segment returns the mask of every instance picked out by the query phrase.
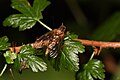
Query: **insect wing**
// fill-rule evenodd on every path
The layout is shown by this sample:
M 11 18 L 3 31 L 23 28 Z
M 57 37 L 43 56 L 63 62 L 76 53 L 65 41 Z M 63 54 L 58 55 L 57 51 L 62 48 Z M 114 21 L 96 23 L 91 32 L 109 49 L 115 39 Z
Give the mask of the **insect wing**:
M 55 44 L 52 48 L 52 49 L 49 50 L 49 56 L 55 58 L 58 56 L 60 50 L 63 40 L 59 40 L 59 42 Z
M 56 34 L 56 32 L 55 32 L 50 40 L 50 42 L 47 47 L 48 47 L 46 55 L 47 54 L 49 54 L 49 56 L 54 58 L 57 57 L 58 53 L 59 55 L 60 48 L 61 48 L 64 36 L 64 32 L 63 32 L 60 34 Z
M 33 45 L 34 48 L 41 48 L 48 45 L 50 41 L 51 40 L 49 40 L 52 35 L 52 31 L 50 32 L 49 32 L 43 35 L 39 38 L 37 39 Z

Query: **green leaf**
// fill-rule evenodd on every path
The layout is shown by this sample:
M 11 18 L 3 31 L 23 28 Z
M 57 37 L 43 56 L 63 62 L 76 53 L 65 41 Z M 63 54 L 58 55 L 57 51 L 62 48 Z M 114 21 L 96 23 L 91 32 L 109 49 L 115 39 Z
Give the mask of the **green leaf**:
M 32 28 L 36 23 L 38 20 L 43 18 L 41 11 L 42 11 L 51 3 L 49 1 L 45 0 L 34 0 L 33 4 L 33 8 L 27 0 L 12 0 L 12 5 L 11 6 L 15 9 L 22 13 L 23 14 L 15 14 L 11 15 L 7 18 L 4 20 L 3 25 L 6 26 L 12 26 L 14 28 L 19 27 L 20 32 L 21 31 Z
M 11 0 L 12 2 L 11 6 L 13 6 L 11 7 L 17 10 L 23 14 L 27 16 L 34 17 L 34 14 L 32 8 L 30 4 L 27 0 Z
M 38 19 L 42 19 L 42 16 L 41 11 L 42 11 L 51 3 L 49 1 L 45 0 L 34 0 L 33 5 L 33 9 L 35 12 L 36 16 Z
M 65 46 L 63 47 L 60 61 L 61 66 L 62 66 L 67 69 L 73 71 L 78 71 L 79 69 L 79 61 L 78 54 L 79 52 L 82 53 L 84 52 L 84 47 L 80 42 L 72 40 L 66 40 L 64 43 Z
M 67 32 L 65 36 L 64 40 L 74 39 L 79 38 L 77 37 L 79 36 L 74 33 Z
M 7 36 L 3 36 L 5 37 L 0 38 L 0 50 L 4 50 L 8 49 L 8 48 L 10 45 L 11 44 L 6 42 L 8 42 L 8 40 Z
M 91 60 L 86 64 L 82 67 L 84 68 L 81 68 L 77 75 L 77 79 L 80 80 L 93 80 L 99 78 L 100 80 L 104 80 L 105 76 L 104 72 L 106 71 L 103 69 L 104 66 L 101 61 L 96 59 L 93 59 Z
M 15 69 L 19 71 L 21 67 L 21 61 L 22 57 L 21 59 L 20 54 L 18 54 L 16 59 L 15 60 L 14 65 Z
M 35 50 L 34 50 L 30 44 L 26 44 L 28 45 L 23 45 L 20 50 L 19 54 L 17 55 L 17 59 L 15 59 L 15 61 L 14 65 L 15 69 L 20 70 L 22 61 L 24 61 L 26 59 L 28 59 L 26 58 L 30 55 L 33 55 Z M 27 65 L 28 65 L 28 64 L 27 63 Z
M 17 54 L 13 52 L 11 54 L 11 51 L 6 51 L 6 53 L 4 53 L 4 57 L 5 57 L 7 63 L 9 64 L 13 64 L 14 63 L 14 59 L 18 58 L 17 57 Z
M 52 58 L 50 59 L 50 63 L 56 71 L 59 71 L 60 69 L 60 56 L 56 57 L 58 58 Z
M 93 35 L 89 37 L 92 39 L 96 40 L 109 41 L 113 41 L 111 40 L 115 39 L 116 35 L 119 34 L 120 34 L 120 12 L 117 12 L 114 14 L 107 20 L 101 25 L 99 26 L 93 34 Z
M 11 27 L 15 28 L 19 26 L 19 30 L 21 31 L 32 28 L 35 24 L 36 22 L 37 21 L 32 18 L 34 17 L 30 17 L 22 14 L 13 14 L 15 15 L 11 15 L 7 18 L 5 20 L 3 23 L 4 26 L 13 26 Z
M 22 55 L 26 55 L 26 56 L 34 54 L 35 49 L 33 48 L 32 47 L 30 44 L 26 44 L 28 45 L 23 45 L 20 50 L 20 54 Z
M 46 71 L 47 69 L 47 64 L 40 58 L 36 56 L 32 56 L 34 55 L 26 57 L 28 58 L 29 67 L 30 66 L 33 72 L 38 72 L 38 70 L 42 71 Z
M 19 52 L 18 57 L 16 61 L 15 62 L 15 66 L 16 68 L 20 68 L 21 63 L 20 65 L 20 63 L 25 60 L 27 60 L 27 61 L 26 65 L 30 66 L 33 72 L 38 72 L 38 70 L 42 71 L 46 71 L 47 69 L 47 64 L 40 58 L 34 55 L 35 49 L 34 50 L 30 44 L 28 44 L 23 46 L 22 46 L 20 50 L 20 54 Z
M 66 40 L 65 42 L 64 40 L 64 44 L 66 48 L 67 46 L 70 51 L 71 53 L 71 51 L 75 53 L 79 53 L 78 52 L 82 53 L 86 50 L 83 48 L 85 48 L 79 41 L 71 40 Z

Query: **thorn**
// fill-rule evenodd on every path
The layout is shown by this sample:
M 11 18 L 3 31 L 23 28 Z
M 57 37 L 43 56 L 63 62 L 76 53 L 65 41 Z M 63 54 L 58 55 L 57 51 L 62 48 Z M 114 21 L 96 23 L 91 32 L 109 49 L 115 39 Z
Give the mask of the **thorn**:
M 100 48 L 93 46 L 95 54 L 95 55 L 99 55 L 102 49 L 102 47 L 98 47 Z

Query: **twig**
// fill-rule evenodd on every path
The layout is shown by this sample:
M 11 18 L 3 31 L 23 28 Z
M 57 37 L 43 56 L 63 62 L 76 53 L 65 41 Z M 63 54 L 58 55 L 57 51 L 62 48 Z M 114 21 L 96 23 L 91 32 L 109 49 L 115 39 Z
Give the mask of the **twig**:
M 77 39 L 73 39 L 79 41 L 84 45 L 90 46 L 94 46 L 104 48 L 120 48 L 120 42 L 109 42 L 95 41 L 91 40 Z
M 7 65 L 6 63 L 3 69 L 0 74 L 0 78 L 2 76 L 5 71 L 7 67 Z
M 13 80 L 15 80 L 12 69 L 11 68 L 9 69 Z
M 95 41 L 91 40 L 79 39 L 75 39 L 73 40 L 79 41 L 84 45 L 89 46 L 93 46 L 103 48 L 120 48 L 120 42 L 109 42 Z M 11 47 L 9 48 L 11 52 L 12 51 L 15 49 L 17 54 L 20 50 L 21 46 L 16 46 L 18 47 Z M 31 43 L 31 45 L 33 48 L 37 48 L 33 46 L 34 44 L 35 43 Z

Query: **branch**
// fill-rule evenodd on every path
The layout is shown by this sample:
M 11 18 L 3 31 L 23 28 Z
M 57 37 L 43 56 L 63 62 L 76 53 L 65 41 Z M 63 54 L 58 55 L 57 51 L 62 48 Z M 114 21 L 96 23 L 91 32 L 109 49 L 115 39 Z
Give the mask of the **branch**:
M 73 40 L 80 41 L 83 45 L 90 46 L 94 46 L 102 48 L 120 48 L 120 42 L 107 42 L 97 41 L 91 40 L 79 39 L 75 39 Z M 9 51 L 14 51 L 14 49 L 17 54 L 20 50 L 21 46 L 17 46 L 19 47 L 12 47 L 8 48 L 11 50 Z M 31 43 L 31 46 L 34 48 L 38 48 L 33 45 L 37 43 Z
M 74 39 L 78 41 L 79 41 L 84 45 L 89 46 L 93 46 L 105 48 L 120 48 L 120 42 L 107 42 L 97 41 L 89 40 L 79 39 Z

